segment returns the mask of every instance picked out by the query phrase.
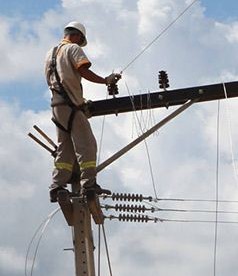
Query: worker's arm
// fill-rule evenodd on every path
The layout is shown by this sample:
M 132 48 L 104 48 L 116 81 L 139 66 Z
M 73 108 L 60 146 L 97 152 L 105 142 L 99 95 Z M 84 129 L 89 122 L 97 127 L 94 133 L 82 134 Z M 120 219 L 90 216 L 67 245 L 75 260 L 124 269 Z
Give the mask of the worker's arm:
M 106 78 L 104 78 L 98 75 L 89 69 L 87 64 L 83 64 L 85 65 L 80 66 L 78 70 L 81 76 L 89 81 L 96 83 L 107 84 Z
M 88 64 L 82 64 L 78 69 L 79 72 L 81 76 L 89 81 L 96 83 L 106 84 L 106 85 L 118 83 L 116 82 L 121 78 L 121 74 L 119 74 L 113 73 L 108 76 L 104 78 L 98 75 L 89 69 L 89 68 Z

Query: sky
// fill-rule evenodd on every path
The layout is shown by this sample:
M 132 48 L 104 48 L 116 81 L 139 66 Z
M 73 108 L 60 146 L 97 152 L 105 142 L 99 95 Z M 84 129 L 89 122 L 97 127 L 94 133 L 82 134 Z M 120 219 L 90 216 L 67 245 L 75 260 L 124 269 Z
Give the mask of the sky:
M 50 96 L 44 77 L 44 60 L 47 51 L 61 40 L 64 26 L 70 21 L 77 20 L 86 25 L 88 42 L 85 52 L 92 63 L 92 69 L 103 77 L 122 70 L 190 4 L 190 0 L 114 0 L 110 1 L 92 0 L 0 1 L 0 116 L 2 120 L 0 126 L 0 158 L 1 174 L 0 189 L 0 276 L 23 276 L 27 248 L 37 228 L 58 206 L 49 202 L 48 190 L 51 180 L 53 160 L 50 154 L 27 137 L 27 132 L 34 132 L 32 125 L 37 124 L 55 141 L 55 127 L 51 121 Z M 237 163 L 238 121 L 237 117 L 238 99 L 227 100 L 196 104 L 180 115 L 147 140 L 114 163 L 98 175 L 98 183 L 116 192 L 140 193 L 144 195 L 162 198 L 195 199 L 191 201 L 161 201 L 152 204 L 160 208 L 215 211 L 215 202 L 194 201 L 216 198 L 216 190 L 220 200 L 238 201 Z M 158 72 L 165 69 L 168 73 L 171 89 L 234 81 L 238 80 L 238 3 L 234 0 L 227 1 L 223 0 L 213 1 L 198 1 L 164 34 L 139 58 L 125 70 L 119 83 L 120 96 L 158 91 Z M 214 275 L 214 257 L 215 223 L 186 223 L 164 222 L 141 224 L 106 220 L 105 225 L 113 275 L 177 275 Z M 102 142 L 101 143 L 103 117 L 89 119 L 99 146 L 99 163 L 107 158 L 151 126 L 172 112 L 173 108 L 127 114 L 106 116 Z M 74 265 L 73 252 L 63 250 L 72 247 L 71 230 L 67 225 L 62 214 L 58 212 L 51 220 L 41 241 L 34 268 L 33 275 L 48 275 L 55 276 L 74 275 Z M 237 276 L 237 224 L 217 224 L 216 275 Z M 149 214 L 154 217 L 176 220 L 215 220 L 215 213 L 163 212 Z M 83 81 L 85 98 L 93 100 L 105 99 L 107 95 L 106 87 Z M 101 275 L 109 275 L 105 250 L 102 245 Z M 221 211 L 238 212 L 237 203 L 226 203 L 218 205 Z M 238 222 L 238 217 L 235 213 L 219 214 L 219 220 Z M 97 227 L 93 225 L 95 245 L 97 245 Z M 35 243 L 28 263 L 33 260 Z M 108 216 L 114 212 L 104 211 Z

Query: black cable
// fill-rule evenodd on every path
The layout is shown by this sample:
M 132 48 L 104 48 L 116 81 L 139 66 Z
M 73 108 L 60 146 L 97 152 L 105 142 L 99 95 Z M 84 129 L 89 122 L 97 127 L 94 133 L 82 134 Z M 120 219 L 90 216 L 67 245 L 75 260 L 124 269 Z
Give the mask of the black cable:
M 106 251 L 107 256 L 108 264 L 110 275 L 111 276 L 112 276 L 112 271 L 111 264 L 110 260 L 108 247 L 106 237 L 105 231 L 104 224 L 102 224 L 102 227 L 104 239 Z

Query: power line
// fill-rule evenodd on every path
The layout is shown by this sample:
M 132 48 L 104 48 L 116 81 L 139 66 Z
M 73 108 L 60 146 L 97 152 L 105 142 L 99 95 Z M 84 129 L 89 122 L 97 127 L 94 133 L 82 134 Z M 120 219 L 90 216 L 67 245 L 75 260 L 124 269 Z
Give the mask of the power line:
M 110 274 L 110 276 L 113 276 L 112 273 L 111 263 L 110 260 L 108 246 L 106 236 L 104 225 L 103 223 L 102 225 L 103 235 L 105 244 L 106 252 L 108 263 L 109 270 Z
M 167 222 L 184 223 L 208 223 L 215 224 L 213 223 L 224 224 L 238 224 L 238 221 L 227 221 L 219 220 L 221 221 L 217 220 L 219 221 L 211 220 L 191 220 L 185 219 L 187 220 L 183 219 L 170 219 L 160 218 L 160 221 L 163 222 Z
M 199 1 L 200 0 L 195 0 L 190 4 L 174 19 L 167 27 L 163 29 L 161 33 L 154 38 L 147 46 L 143 48 L 143 50 L 134 57 L 131 62 L 128 63 L 121 71 L 122 74 L 125 70 L 127 70 L 129 66 L 130 66 L 149 48 L 165 33 L 185 14 L 195 3 Z
M 153 171 L 152 164 L 150 156 L 149 150 L 146 139 L 144 139 L 144 142 L 146 150 L 147 156 L 149 167 L 151 178 L 152 183 L 155 197 L 157 198 L 157 191 L 155 183 Z M 137 122 L 142 133 L 144 133 L 139 119 L 137 115 L 136 109 L 131 95 L 127 83 L 125 83 L 128 93 L 129 97 L 130 97 L 131 103 L 133 107 L 135 116 L 137 120 Z
M 205 202 L 212 203 L 216 202 L 216 200 L 210 199 L 198 199 L 186 198 L 188 199 L 184 198 L 159 198 L 152 200 L 155 201 L 176 201 L 180 202 L 178 201 L 187 202 Z M 218 200 L 219 203 L 238 203 L 238 200 Z
M 231 156 L 233 167 L 234 174 L 237 185 L 238 185 L 238 177 L 236 163 L 235 164 L 234 150 L 232 136 L 231 119 L 230 109 L 227 107 L 229 107 L 228 104 L 229 103 L 228 100 L 227 91 L 225 83 L 223 83 L 223 87 L 224 93 L 226 100 L 226 112 L 228 123 L 228 128 L 229 140 L 230 144 Z
M 217 249 L 218 231 L 218 207 L 219 185 L 219 169 L 220 145 L 220 100 L 218 100 L 217 115 L 217 140 L 216 159 L 216 190 L 215 188 L 216 203 L 215 207 L 216 209 L 215 216 L 214 243 L 214 264 L 213 268 L 214 270 L 213 272 L 214 276 L 216 276 L 216 267 L 217 253 Z
M 43 220 L 43 221 L 36 230 L 28 246 L 25 261 L 25 276 L 27 276 L 27 272 L 28 258 L 30 253 L 31 247 L 33 243 L 40 231 L 41 229 L 41 233 L 38 239 L 33 257 L 33 259 L 31 269 L 31 276 L 33 275 L 33 271 L 37 254 L 41 240 L 49 223 L 51 220 L 56 214 L 60 209 L 60 207 L 59 207 L 49 214 L 46 219 Z

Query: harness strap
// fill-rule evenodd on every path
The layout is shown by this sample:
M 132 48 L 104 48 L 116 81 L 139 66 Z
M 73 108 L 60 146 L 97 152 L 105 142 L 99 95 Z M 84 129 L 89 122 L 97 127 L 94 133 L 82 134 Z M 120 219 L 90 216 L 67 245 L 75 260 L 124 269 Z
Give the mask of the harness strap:
M 70 133 L 72 129 L 73 120 L 74 120 L 76 112 L 81 109 L 75 107 L 71 107 L 71 113 L 70 113 L 67 125 L 67 128 L 66 128 L 57 120 L 53 109 L 53 115 L 52 120 L 57 127 L 66 132 Z
M 60 77 L 57 70 L 57 54 L 62 46 L 64 45 L 62 44 L 59 45 L 54 47 L 52 53 L 52 57 L 50 67 L 50 74 L 53 74 L 54 72 L 56 80 L 59 87 L 59 90 L 54 89 L 54 91 L 61 95 L 64 99 L 66 103 L 67 104 L 72 107 L 74 106 L 73 102 L 71 100 L 68 95 L 68 94 L 65 90 L 61 82 Z
M 68 95 L 63 86 L 61 82 L 60 77 L 57 70 L 57 54 L 62 46 L 64 45 L 62 44 L 59 45 L 53 48 L 52 55 L 52 57 L 50 67 L 50 74 L 55 74 L 55 76 L 59 89 L 59 90 L 54 89 L 54 91 L 61 95 L 64 99 L 66 104 L 71 107 L 71 111 L 68 122 L 67 127 L 66 129 L 62 124 L 58 122 L 54 113 L 53 111 L 53 115 L 52 120 L 54 122 L 57 127 L 66 132 L 70 133 L 71 131 L 73 122 L 77 108 L 76 107 L 71 100 Z

